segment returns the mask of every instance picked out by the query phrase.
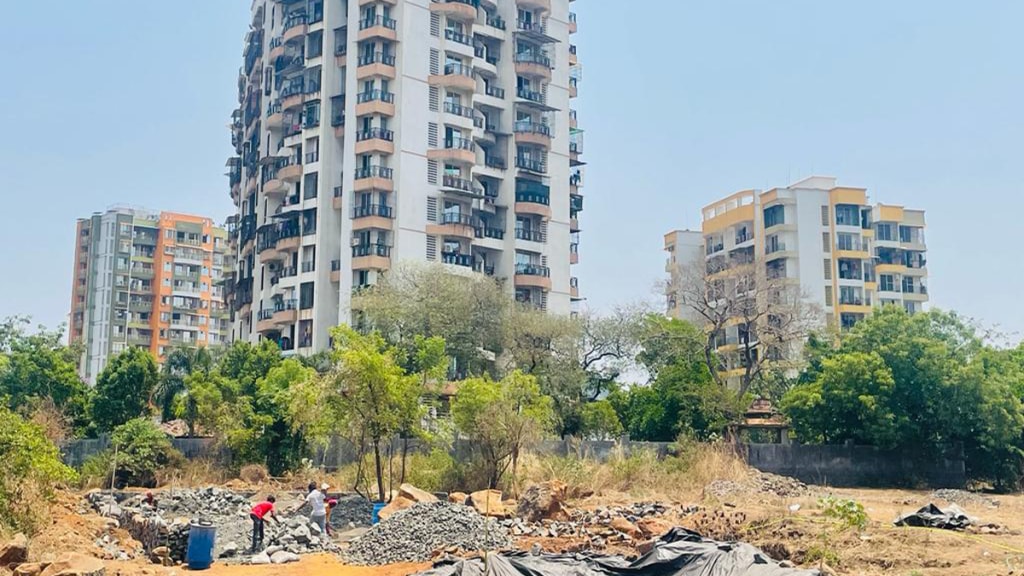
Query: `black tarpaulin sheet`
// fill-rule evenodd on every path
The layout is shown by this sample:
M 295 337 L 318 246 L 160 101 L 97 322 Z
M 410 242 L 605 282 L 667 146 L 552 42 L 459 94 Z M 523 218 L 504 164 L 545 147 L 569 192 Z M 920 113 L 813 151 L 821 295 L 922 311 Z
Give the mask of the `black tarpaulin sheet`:
M 651 551 L 631 563 L 619 556 L 594 556 L 578 554 L 544 554 L 534 555 L 522 552 L 488 554 L 486 559 L 448 560 L 439 563 L 418 576 L 708 576 L 821 576 L 819 571 L 781 567 L 755 547 L 739 542 L 718 542 L 681 528 L 675 528 L 660 539 Z
M 914 513 L 901 516 L 893 523 L 898 526 L 928 527 L 952 530 L 963 530 L 975 522 L 956 506 L 951 506 L 944 511 L 933 504 L 929 504 Z

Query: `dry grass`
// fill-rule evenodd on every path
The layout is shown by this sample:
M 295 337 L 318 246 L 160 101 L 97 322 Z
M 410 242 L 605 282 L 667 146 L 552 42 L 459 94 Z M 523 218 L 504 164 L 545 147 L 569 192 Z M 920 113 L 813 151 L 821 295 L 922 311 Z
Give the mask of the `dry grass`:
M 211 459 L 185 460 L 182 465 L 157 471 L 156 475 L 157 485 L 178 488 L 188 488 L 223 484 L 231 478 L 230 473 L 221 465 Z
M 749 476 L 750 470 L 729 446 L 722 444 L 696 444 L 684 447 L 678 455 L 659 459 L 655 453 L 648 451 L 633 452 L 627 456 L 620 448 L 604 461 L 576 457 L 532 456 L 527 458 L 522 473 L 522 483 L 527 484 L 552 480 L 559 480 L 567 484 L 576 495 L 594 494 L 598 496 L 625 495 L 636 498 L 652 498 L 677 501 L 698 499 L 705 485 L 717 479 L 741 481 Z

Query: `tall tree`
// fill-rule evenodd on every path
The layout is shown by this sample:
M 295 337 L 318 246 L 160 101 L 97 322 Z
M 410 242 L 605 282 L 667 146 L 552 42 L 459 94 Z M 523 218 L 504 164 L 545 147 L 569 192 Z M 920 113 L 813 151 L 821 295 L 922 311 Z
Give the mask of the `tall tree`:
M 118 426 L 147 413 L 152 394 L 159 379 L 159 373 L 155 360 L 147 350 L 131 347 L 110 360 L 98 378 L 91 408 L 92 419 L 97 429 L 102 432 L 109 432 Z
M 161 378 L 154 395 L 155 401 L 161 411 L 162 418 L 167 421 L 173 417 L 176 396 L 187 391 L 186 380 L 197 373 L 207 377 L 214 367 L 214 361 L 210 350 L 205 347 L 178 347 L 168 352 L 161 370 Z

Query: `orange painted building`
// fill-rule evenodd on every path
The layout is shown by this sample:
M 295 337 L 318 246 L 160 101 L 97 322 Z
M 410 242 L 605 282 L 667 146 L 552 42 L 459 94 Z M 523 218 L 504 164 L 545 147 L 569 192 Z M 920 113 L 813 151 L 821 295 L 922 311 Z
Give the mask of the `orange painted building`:
M 131 346 L 146 348 L 160 361 L 175 347 L 216 345 L 226 342 L 229 333 L 228 316 L 219 282 L 224 270 L 227 233 L 205 217 L 167 212 L 156 213 L 130 208 L 115 208 L 78 221 L 76 239 L 70 322 L 71 342 L 81 342 L 85 349 L 80 368 L 81 376 L 92 384 L 111 357 Z

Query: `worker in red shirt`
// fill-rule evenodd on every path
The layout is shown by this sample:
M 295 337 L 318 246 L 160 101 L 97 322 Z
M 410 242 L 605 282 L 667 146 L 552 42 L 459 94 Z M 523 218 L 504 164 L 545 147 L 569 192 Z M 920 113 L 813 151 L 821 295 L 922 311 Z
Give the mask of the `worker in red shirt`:
M 264 537 L 264 524 L 269 517 L 279 521 L 274 511 L 274 506 L 276 499 L 273 495 L 269 495 L 266 500 L 255 505 L 251 510 L 250 517 L 253 522 L 252 549 L 252 553 L 257 553 L 262 546 Z

